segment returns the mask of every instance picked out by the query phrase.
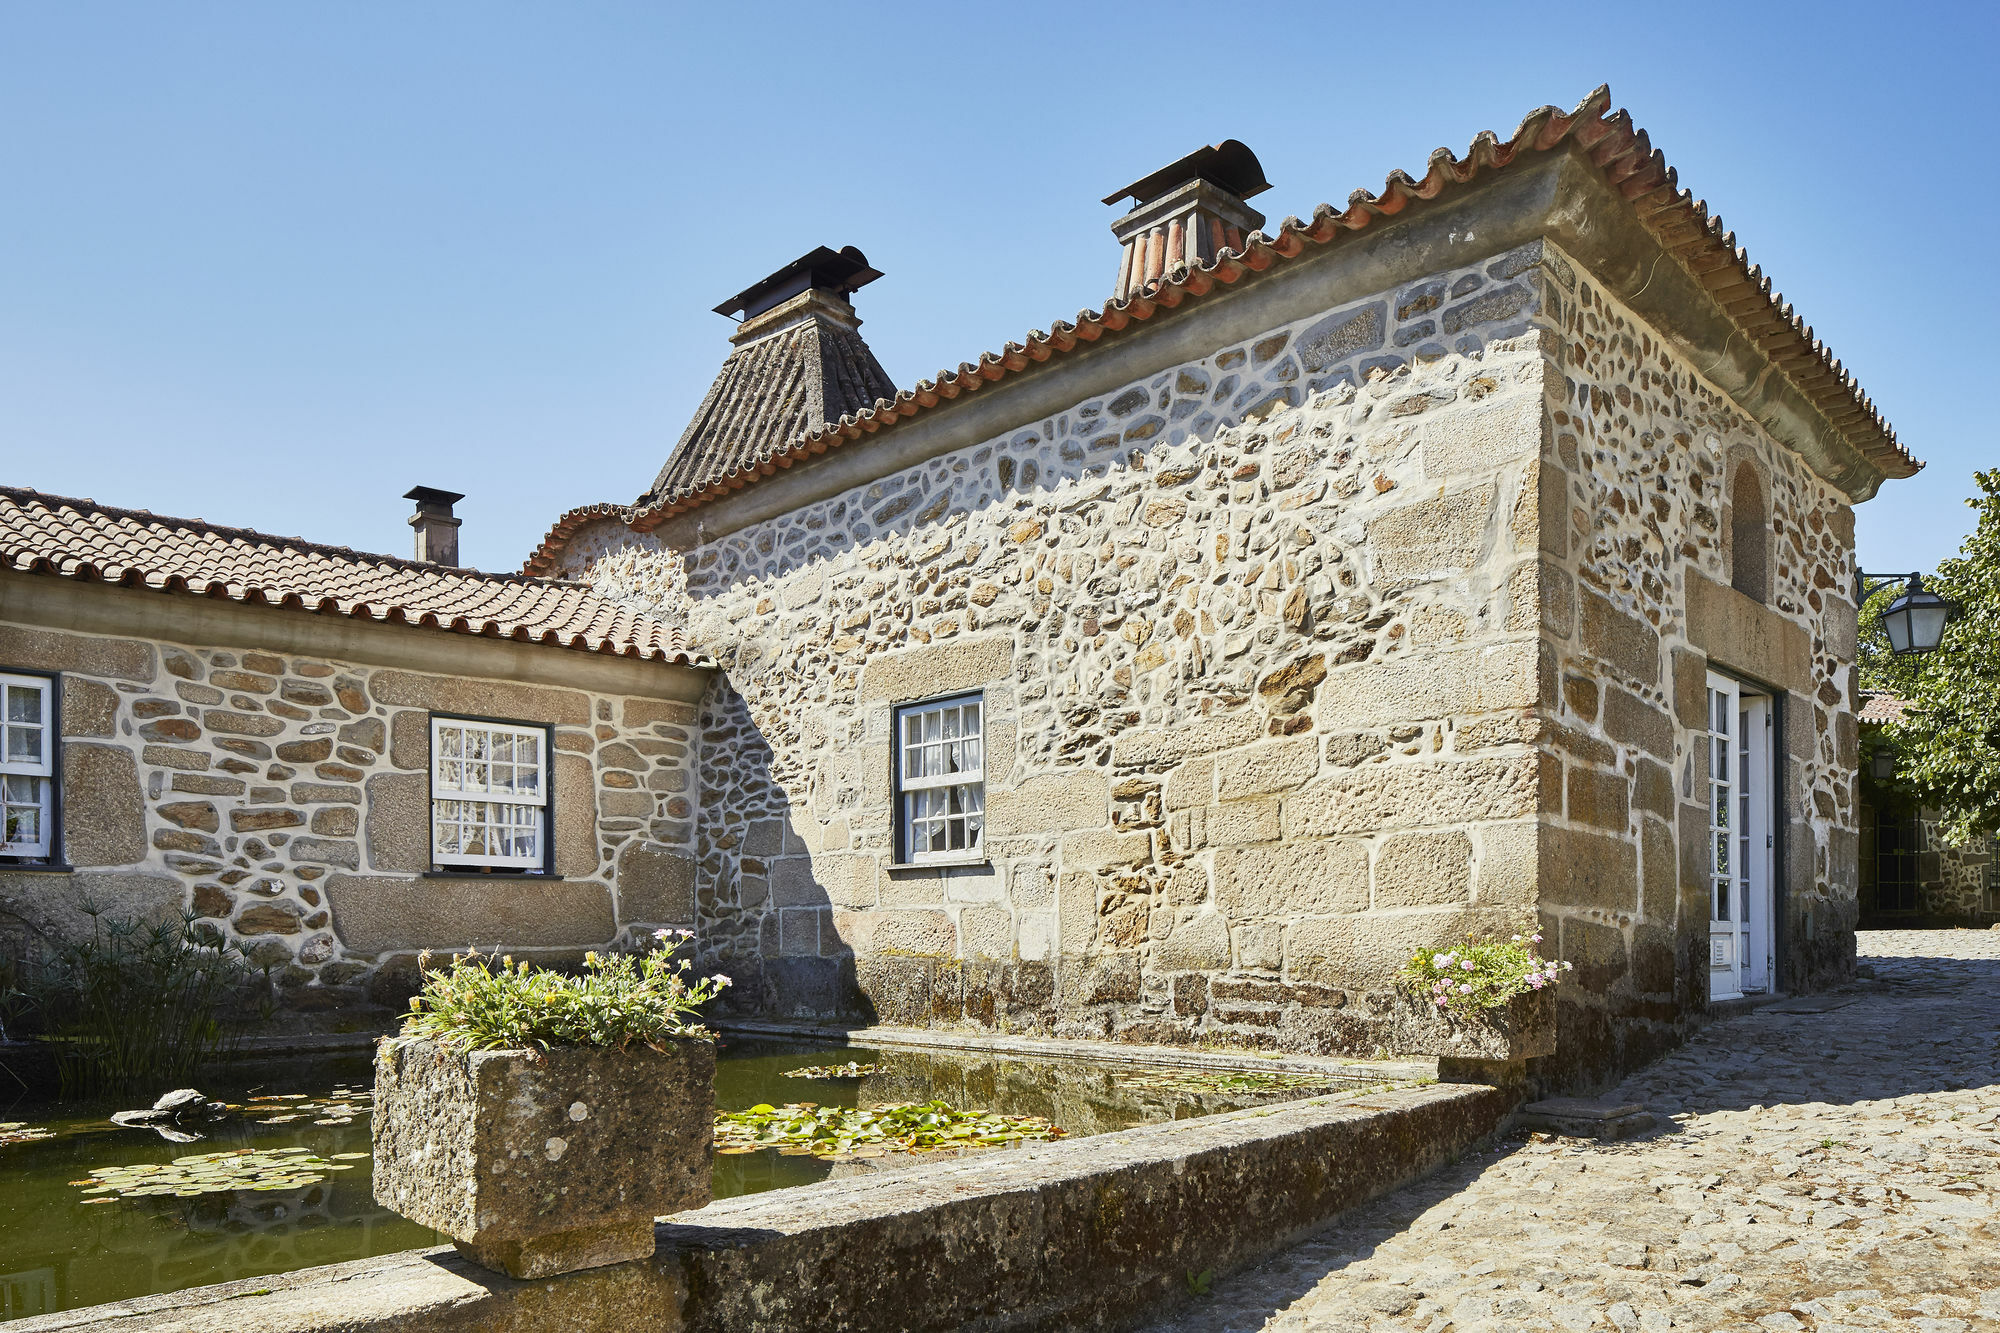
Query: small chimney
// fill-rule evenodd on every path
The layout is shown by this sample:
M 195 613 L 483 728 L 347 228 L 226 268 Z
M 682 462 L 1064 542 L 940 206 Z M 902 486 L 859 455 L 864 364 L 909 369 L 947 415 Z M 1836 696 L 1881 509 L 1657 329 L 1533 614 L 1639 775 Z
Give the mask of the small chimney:
M 1270 188 L 1255 154 L 1239 141 L 1231 139 L 1198 150 L 1104 198 L 1108 206 L 1130 197 L 1134 208 L 1111 226 L 1123 249 L 1114 299 L 1127 299 L 1177 267 L 1211 263 L 1222 248 L 1241 249 L 1246 235 L 1262 226 L 1266 218 L 1244 201 Z
M 403 497 L 417 502 L 417 511 L 407 520 L 415 532 L 415 559 L 443 566 L 459 567 L 458 532 L 462 520 L 453 516 L 453 505 L 464 498 L 463 494 L 417 485 Z

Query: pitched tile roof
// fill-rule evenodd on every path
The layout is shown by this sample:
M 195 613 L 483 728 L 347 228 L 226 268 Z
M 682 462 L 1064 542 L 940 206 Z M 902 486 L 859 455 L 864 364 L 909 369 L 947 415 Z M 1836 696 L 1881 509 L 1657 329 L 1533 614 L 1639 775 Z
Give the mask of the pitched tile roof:
M 1903 721 L 1907 701 L 1892 693 L 1884 691 L 1862 691 L 1862 706 L 1857 716 L 1859 722 L 1864 725 L 1877 725 Z
M 1705 288 L 1741 331 L 1870 462 L 1892 478 L 1912 475 L 1923 465 L 1907 452 L 1853 376 L 1783 299 L 1706 203 L 1678 186 L 1677 174 L 1625 110 L 1611 111 L 1609 86 L 1600 86 L 1568 113 L 1546 106 L 1528 115 L 1507 140 L 1482 131 L 1462 158 L 1440 147 L 1420 179 L 1394 171 L 1380 194 L 1356 190 L 1343 210 L 1322 203 L 1308 220 L 1286 218 L 1275 235 L 1253 233 L 1240 250 L 1224 250 L 1212 264 L 1175 269 L 1136 295 L 1078 315 L 956 368 L 784 442 L 755 450 L 719 473 L 630 505 L 598 504 L 573 509 L 560 518 L 523 566 L 528 573 L 552 569 L 571 533 L 594 519 L 616 518 L 641 531 L 809 458 L 870 435 L 1101 338 L 1125 335 L 1134 326 L 1230 284 L 1396 216 L 1416 201 L 1432 201 L 1515 163 L 1572 145 L 1583 150 L 1611 187 L 1633 204 L 1643 225 Z
M 0 568 L 384 622 L 430 627 L 458 633 L 554 645 L 568 649 L 689 665 L 703 665 L 680 631 L 575 584 L 446 567 L 190 520 L 176 519 L 0 485 Z
M 896 393 L 892 382 L 854 327 L 816 311 L 796 324 L 733 349 L 651 489 L 637 501 L 642 506 L 664 496 L 692 493 L 786 446 L 795 438 L 848 417 Z

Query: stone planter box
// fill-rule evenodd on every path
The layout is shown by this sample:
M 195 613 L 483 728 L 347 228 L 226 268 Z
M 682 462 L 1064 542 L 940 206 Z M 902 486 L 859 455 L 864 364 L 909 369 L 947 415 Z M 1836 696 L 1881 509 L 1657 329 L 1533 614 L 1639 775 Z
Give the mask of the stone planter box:
M 1554 1053 L 1556 1041 L 1556 1011 L 1554 987 L 1518 995 L 1503 1008 L 1485 1011 L 1466 1019 L 1398 992 L 1392 1014 L 1394 1037 L 1392 1048 L 1398 1054 L 1435 1056 L 1444 1059 L 1510 1064 Z
M 448 1235 L 468 1258 L 517 1278 L 533 1278 L 652 1256 L 655 1217 L 705 1205 L 711 1200 L 715 1056 L 712 1042 L 692 1039 L 675 1043 L 668 1051 L 565 1048 L 530 1055 L 522 1051 L 470 1051 L 425 1039 L 393 1038 L 378 1047 L 373 1121 L 374 1197 L 382 1206 Z

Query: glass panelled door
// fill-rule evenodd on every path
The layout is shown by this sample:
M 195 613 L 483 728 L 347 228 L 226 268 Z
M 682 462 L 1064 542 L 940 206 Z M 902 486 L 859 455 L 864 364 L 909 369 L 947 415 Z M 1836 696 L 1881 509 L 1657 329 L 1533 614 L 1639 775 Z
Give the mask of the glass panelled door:
M 1709 744 L 1708 761 L 1711 911 L 1710 930 L 1710 998 L 1727 999 L 1767 990 L 1771 983 L 1772 956 L 1771 713 L 1769 697 L 1748 691 L 1731 678 L 1711 674 L 1708 679 Z

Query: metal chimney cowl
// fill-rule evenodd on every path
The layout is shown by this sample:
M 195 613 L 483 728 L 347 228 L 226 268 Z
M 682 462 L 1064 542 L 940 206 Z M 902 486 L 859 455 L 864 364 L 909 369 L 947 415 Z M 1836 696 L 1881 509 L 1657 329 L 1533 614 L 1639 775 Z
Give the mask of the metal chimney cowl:
M 1108 205 L 1130 197 L 1135 206 L 1111 227 L 1122 247 L 1120 267 L 1113 298 L 1125 301 L 1177 268 L 1212 263 L 1222 249 L 1242 250 L 1245 237 L 1263 226 L 1265 217 L 1244 201 L 1270 188 L 1255 154 L 1239 141 L 1231 139 L 1198 150 L 1103 198 Z
M 417 485 L 403 497 L 417 502 L 416 512 L 407 520 L 415 534 L 414 554 L 416 560 L 447 567 L 459 567 L 458 530 L 463 521 L 453 515 L 453 505 L 464 498 L 463 494 Z

